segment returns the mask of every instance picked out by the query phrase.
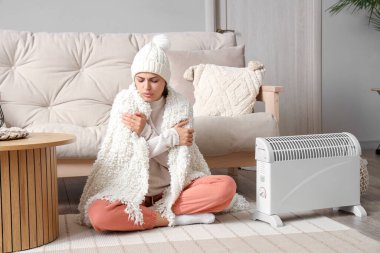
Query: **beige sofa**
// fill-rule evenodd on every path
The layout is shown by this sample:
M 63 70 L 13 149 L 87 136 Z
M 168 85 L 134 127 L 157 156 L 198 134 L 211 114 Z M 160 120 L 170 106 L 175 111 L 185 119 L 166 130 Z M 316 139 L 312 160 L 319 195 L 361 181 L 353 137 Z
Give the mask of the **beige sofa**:
M 77 176 L 88 175 L 99 148 L 106 129 L 110 111 L 114 97 L 122 89 L 126 89 L 131 82 L 130 67 L 134 56 L 141 47 L 151 40 L 154 34 L 122 34 L 66 33 L 34 33 L 3 30 L 0 34 L 0 102 L 4 113 L 7 126 L 18 126 L 33 132 L 64 132 L 76 134 L 76 143 L 57 148 L 59 176 Z M 233 118 L 219 117 L 194 117 L 194 126 L 196 133 L 196 142 L 211 168 L 235 168 L 254 165 L 254 146 L 256 137 L 278 135 L 279 108 L 278 97 L 281 87 L 264 85 L 257 99 L 265 103 L 265 113 L 254 113 Z M 193 103 L 194 99 L 192 84 L 182 78 L 183 72 L 187 67 L 201 63 L 209 63 L 237 67 L 244 67 L 244 46 L 236 46 L 236 39 L 233 33 L 178 32 L 167 34 L 172 44 L 168 53 L 171 64 L 172 75 L 170 85 L 185 96 Z

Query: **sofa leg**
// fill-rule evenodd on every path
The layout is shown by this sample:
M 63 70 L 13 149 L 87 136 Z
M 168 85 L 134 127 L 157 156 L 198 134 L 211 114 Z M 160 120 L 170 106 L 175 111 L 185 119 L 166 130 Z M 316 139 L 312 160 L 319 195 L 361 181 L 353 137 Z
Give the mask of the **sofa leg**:
M 238 175 L 238 167 L 229 167 L 228 170 L 228 175 L 234 178 L 236 178 Z

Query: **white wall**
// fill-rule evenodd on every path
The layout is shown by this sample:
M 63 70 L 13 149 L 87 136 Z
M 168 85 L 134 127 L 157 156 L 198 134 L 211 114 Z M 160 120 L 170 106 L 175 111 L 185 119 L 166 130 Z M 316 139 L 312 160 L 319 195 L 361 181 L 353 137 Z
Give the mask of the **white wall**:
M 221 21 L 222 28 L 225 22 L 228 29 L 235 29 L 237 36 L 238 42 L 246 45 L 246 59 L 251 60 L 255 59 L 261 61 L 266 66 L 266 72 L 264 78 L 264 83 L 270 85 L 280 85 L 284 87 L 284 91 L 280 93 L 280 135 L 286 135 L 320 133 L 321 129 L 321 0 L 240 0 L 227 0 L 227 20 Z M 220 13 L 226 12 L 222 4 Z
M 0 0 L 0 29 L 9 29 L 29 31 L 64 32 L 80 32 L 84 31 L 93 32 L 157 32 L 192 31 L 205 31 L 205 0 L 194 0 L 190 1 L 186 0 Z
M 325 10 L 337 1 L 335 0 L 324 0 L 322 3 L 322 63 L 322 127 L 324 132 L 336 132 L 347 131 L 352 133 L 358 138 L 362 145 L 362 148 L 375 147 L 380 143 L 380 96 L 375 93 L 370 91 L 371 88 L 380 87 L 380 31 L 376 31 L 368 27 L 367 13 L 360 13 L 352 14 L 351 11 L 344 11 L 333 17 Z

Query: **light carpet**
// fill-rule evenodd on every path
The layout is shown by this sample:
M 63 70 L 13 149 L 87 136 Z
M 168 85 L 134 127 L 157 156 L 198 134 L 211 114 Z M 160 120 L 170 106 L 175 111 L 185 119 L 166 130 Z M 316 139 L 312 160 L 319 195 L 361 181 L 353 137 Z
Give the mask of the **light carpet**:
M 360 233 L 327 217 L 318 215 L 312 212 L 306 212 L 281 216 L 285 222 L 285 226 L 278 228 L 274 228 L 265 223 L 251 220 L 249 212 L 242 212 L 231 214 L 221 214 L 216 216 L 216 222 L 212 224 L 157 228 L 152 230 L 136 232 L 100 233 L 86 227 L 76 224 L 76 214 L 63 215 L 59 216 L 60 228 L 60 237 L 51 243 L 41 247 L 22 252 L 97 252 L 101 253 L 134 252 L 178 252 L 182 253 L 189 252 L 292 252 L 380 252 L 380 242 L 367 237 Z

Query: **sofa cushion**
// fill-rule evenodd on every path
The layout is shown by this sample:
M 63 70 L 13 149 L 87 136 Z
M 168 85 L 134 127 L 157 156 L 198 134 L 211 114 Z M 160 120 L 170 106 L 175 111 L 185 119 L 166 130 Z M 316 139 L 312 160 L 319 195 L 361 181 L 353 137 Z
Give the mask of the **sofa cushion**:
M 185 71 L 184 75 L 185 79 L 193 81 L 195 102 L 193 107 L 194 109 L 194 116 L 233 116 L 243 114 L 252 113 L 256 97 L 262 84 L 262 75 L 264 71 L 264 66 L 260 63 L 256 61 L 250 61 L 247 68 L 239 68 L 215 65 L 213 64 L 202 64 L 190 67 Z
M 0 81 L 1 105 L 6 117 L 6 122 L 9 127 L 16 126 L 24 128 L 32 124 L 58 123 L 69 124 L 85 128 L 99 126 L 107 124 L 110 110 L 114 97 L 120 90 L 128 87 L 132 80 L 130 74 L 130 66 L 137 51 L 153 38 L 154 34 L 138 34 L 130 33 L 108 34 L 82 33 L 38 33 L 0 30 Z M 217 49 L 236 46 L 235 35 L 228 33 L 224 34 L 200 32 L 178 32 L 168 34 L 172 50 L 202 50 Z
M 271 114 L 265 113 L 255 113 L 234 117 L 208 116 L 194 117 L 195 140 L 199 148 L 203 155 L 212 156 L 228 154 L 227 153 L 245 151 L 254 152 L 256 137 L 261 137 L 278 136 L 278 128 L 277 123 Z M 57 147 L 57 157 L 61 159 L 74 158 L 87 158 L 95 159 L 106 131 L 106 127 L 84 127 L 68 124 L 37 124 L 26 127 L 29 132 L 55 132 L 70 133 L 76 135 L 76 142 L 70 144 Z
M 201 64 L 213 64 L 225 66 L 236 67 L 245 67 L 244 52 L 244 46 L 237 46 L 235 47 L 225 48 L 214 50 L 204 50 L 168 51 L 167 54 L 169 59 L 172 75 L 169 84 L 172 87 L 178 92 L 187 97 L 192 104 L 194 104 L 194 88 L 192 82 L 183 78 L 184 71 L 191 66 Z
M 64 133 L 68 133 L 72 134 L 76 136 L 76 141 L 70 144 L 57 147 L 57 157 L 60 159 L 66 159 L 70 158 L 74 159 L 78 158 L 83 159 L 87 158 L 91 159 L 95 159 L 106 131 L 106 127 L 105 125 L 98 127 L 83 127 L 71 124 L 47 123 L 49 124 L 34 124 L 27 127 L 26 129 L 31 132 L 49 132 Z
M 194 118 L 195 141 L 203 155 L 210 156 L 224 155 L 233 152 L 238 152 L 245 151 L 254 152 L 256 137 L 263 137 L 278 136 L 279 134 L 278 125 L 272 114 L 260 112 L 233 117 L 213 116 L 200 116 Z

